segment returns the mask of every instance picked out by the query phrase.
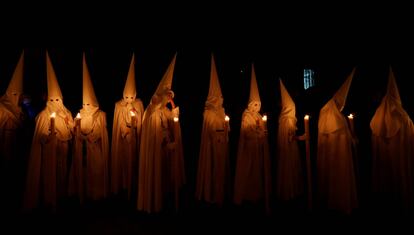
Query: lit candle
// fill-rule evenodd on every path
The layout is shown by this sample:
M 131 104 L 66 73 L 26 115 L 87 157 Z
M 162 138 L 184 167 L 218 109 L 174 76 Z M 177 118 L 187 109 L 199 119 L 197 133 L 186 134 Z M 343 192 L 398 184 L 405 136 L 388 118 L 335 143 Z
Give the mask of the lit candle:
M 130 111 L 131 119 L 131 128 L 136 128 L 136 116 L 134 112 L 132 111 Z
M 351 133 L 354 134 L 354 116 L 352 113 L 348 115 L 348 118 L 350 126 Z
M 225 115 L 225 122 L 224 126 L 225 132 L 226 134 L 228 132 L 229 122 L 230 119 L 228 115 Z
M 173 130 L 173 135 L 174 139 L 171 141 L 176 142 L 176 140 L 177 140 L 179 136 L 178 136 L 180 125 L 179 120 L 181 120 L 177 117 L 174 117 L 173 119 L 174 123 Z
M 50 130 L 51 134 L 54 134 L 55 132 L 55 121 L 56 113 L 54 112 L 52 112 L 50 116 Z
M 309 136 L 309 115 L 305 115 L 304 118 L 305 136 L 306 134 L 306 140 Z
M 174 140 L 178 138 L 177 137 L 178 131 L 177 133 L 179 126 L 179 119 L 178 117 L 174 117 L 173 119 L 174 125 Z
M 262 120 L 264 124 L 264 128 L 266 132 L 267 130 L 267 115 L 263 115 Z
M 81 124 L 81 117 L 80 113 L 77 113 L 75 120 L 75 123 L 76 127 L 80 128 Z
M 79 134 L 80 132 L 80 124 L 81 124 L 80 122 L 81 118 L 80 113 L 78 113 L 75 118 L 75 130 L 76 134 Z
M 312 178 L 311 171 L 310 152 L 310 143 L 309 124 L 309 120 L 310 116 L 309 115 L 305 115 L 304 117 L 305 137 L 306 156 L 307 176 L 307 180 L 308 188 L 307 186 L 308 192 L 308 209 L 311 210 L 312 208 Z

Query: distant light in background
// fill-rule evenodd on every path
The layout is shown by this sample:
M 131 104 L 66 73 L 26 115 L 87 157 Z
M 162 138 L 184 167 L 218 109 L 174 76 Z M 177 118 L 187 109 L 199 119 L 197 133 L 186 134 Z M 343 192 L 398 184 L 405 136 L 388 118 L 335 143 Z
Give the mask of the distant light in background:
M 305 90 L 314 86 L 315 84 L 314 78 L 315 72 L 311 69 L 304 69 L 304 88 Z

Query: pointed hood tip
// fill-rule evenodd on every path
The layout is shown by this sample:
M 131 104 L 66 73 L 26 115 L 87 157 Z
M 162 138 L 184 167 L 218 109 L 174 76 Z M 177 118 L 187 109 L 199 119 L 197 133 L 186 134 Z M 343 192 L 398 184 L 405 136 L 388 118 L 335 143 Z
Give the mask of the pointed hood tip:
M 212 54 L 211 61 L 210 82 L 209 87 L 209 91 L 208 95 L 207 100 L 211 100 L 214 97 L 222 97 L 222 93 L 221 88 L 219 81 L 217 70 L 214 57 Z
M 340 112 L 341 111 L 342 111 L 346 103 L 347 98 L 352 81 L 354 76 L 355 71 L 355 67 L 351 72 L 350 74 L 338 90 L 337 90 L 332 99 L 334 100 L 336 105 Z
M 154 95 L 161 94 L 166 91 L 169 90 L 171 90 L 173 77 L 174 73 L 175 66 L 177 53 L 176 53 L 171 61 L 158 86 L 154 94 Z
M 251 80 L 250 84 L 250 88 L 249 103 L 254 102 L 261 102 L 260 96 L 257 83 L 256 75 L 253 63 L 252 65 Z
M 49 56 L 48 52 L 46 50 L 47 69 L 47 82 L 48 94 L 48 98 L 52 98 L 57 97 L 63 99 L 63 98 L 57 79 L 52 63 Z
M 83 55 L 83 103 L 86 104 L 90 104 L 94 106 L 99 107 L 99 104 L 96 97 L 90 75 L 86 60 L 85 53 Z
M 293 100 L 288 92 L 281 79 L 282 78 L 279 78 L 280 90 L 281 97 L 282 109 L 281 114 L 284 115 L 295 117 L 296 116 L 295 109 L 295 104 Z
M 398 87 L 397 85 L 395 75 L 390 65 L 389 75 L 388 76 L 387 90 L 386 95 L 394 100 L 398 103 L 401 104 L 401 100 Z
M 23 93 L 23 85 L 24 65 L 24 49 L 21 54 L 17 64 L 14 71 L 11 79 L 7 88 L 6 93 L 13 93 L 15 92 L 21 94 Z
M 129 96 L 131 95 L 136 96 L 137 94 L 136 90 L 135 73 L 135 54 L 133 53 L 132 55 L 128 73 L 127 78 L 124 89 L 123 94 L 125 96 Z

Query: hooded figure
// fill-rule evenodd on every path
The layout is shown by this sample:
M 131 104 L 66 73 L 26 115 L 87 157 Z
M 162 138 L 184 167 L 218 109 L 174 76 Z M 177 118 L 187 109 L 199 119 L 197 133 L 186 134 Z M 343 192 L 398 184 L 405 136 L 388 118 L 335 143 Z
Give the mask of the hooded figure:
M 371 121 L 370 125 L 372 132 L 373 173 L 373 191 L 386 197 L 387 195 L 393 205 L 402 209 L 408 209 L 413 207 L 414 201 L 414 164 L 414 128 L 413 123 L 409 116 L 403 108 L 394 75 L 390 67 L 387 91 L 380 105 L 377 109 Z
M 296 112 L 295 104 L 285 87 L 281 79 L 280 81 L 280 86 L 282 109 L 279 118 L 279 122 L 277 144 L 277 154 L 278 158 L 277 163 L 277 175 L 276 192 L 277 198 L 283 201 L 287 201 L 296 198 L 302 194 L 304 189 L 303 180 L 303 175 L 300 154 L 296 136 L 297 125 Z
M 85 55 L 83 55 L 83 104 L 78 116 L 75 119 L 75 137 L 72 164 L 70 174 L 69 189 L 71 194 L 77 194 L 81 202 L 83 201 L 84 189 L 86 189 L 86 197 L 91 200 L 98 200 L 107 197 L 109 183 L 108 174 L 109 146 L 107 129 L 106 124 L 106 114 L 99 109 L 99 104 L 96 98 L 87 65 Z
M 67 167 L 69 154 L 70 144 L 72 137 L 73 120 L 70 111 L 66 109 L 63 103 L 63 99 L 52 64 L 49 57 L 48 53 L 46 53 L 47 67 L 47 75 L 48 97 L 45 109 L 38 114 L 36 118 L 36 123 L 28 165 L 27 181 L 24 205 L 25 210 L 34 208 L 39 204 L 55 209 L 57 204 L 57 199 L 66 196 L 68 176 Z
M 318 125 L 318 138 L 317 161 L 317 184 L 319 201 L 324 208 L 336 210 L 343 213 L 350 214 L 354 208 L 358 205 L 356 181 L 353 156 L 354 151 L 353 138 L 346 119 L 341 112 L 344 107 L 349 89 L 351 84 L 355 69 L 354 69 L 342 86 L 320 111 Z
M 270 208 L 269 201 L 270 203 L 271 182 L 269 150 L 267 135 L 267 124 L 262 118 L 262 116 L 259 112 L 261 108 L 261 104 L 254 67 L 252 64 L 252 70 L 250 88 L 250 97 L 248 102 L 248 106 L 243 113 L 238 149 L 235 178 L 234 201 L 236 204 L 240 204 L 244 201 L 247 201 L 255 203 L 262 201 L 265 203 L 266 212 L 269 212 Z
M 225 121 L 225 111 L 223 107 L 223 98 L 218 78 L 214 57 L 212 55 L 211 64 L 211 69 L 209 91 L 207 99 L 205 103 L 205 108 L 203 116 L 203 122 L 198 166 L 196 192 L 196 199 L 201 200 L 221 206 L 225 200 L 229 195 L 229 181 L 230 177 L 229 158 L 228 135 L 229 127 L 228 122 Z
M 2 172 L 8 169 L 10 162 L 17 153 L 17 141 L 19 129 L 22 127 L 24 118 L 23 112 L 20 104 L 19 99 L 23 92 L 23 76 L 24 56 L 23 52 L 20 57 L 19 61 L 16 67 L 11 80 L 5 94 L 0 98 L 0 168 Z
M 131 193 L 135 191 L 137 182 L 136 178 L 138 173 L 136 169 L 138 168 L 137 164 L 138 160 L 141 131 L 142 121 L 144 110 L 142 101 L 138 98 L 136 98 L 137 95 L 135 81 L 135 57 L 133 54 L 132 57 L 126 82 L 123 94 L 123 99 L 119 101 L 115 104 L 112 137 L 111 162 L 111 193 L 116 194 L 126 191 L 129 200 L 131 196 Z
M 176 54 L 153 95 L 150 103 L 145 111 L 143 120 L 141 144 L 139 159 L 139 170 L 138 191 L 137 208 L 148 213 L 160 212 L 162 208 L 167 195 L 173 192 L 176 204 L 176 210 L 178 207 L 179 191 L 185 182 L 185 176 L 181 137 L 181 131 L 179 122 L 179 107 L 175 107 L 173 100 L 174 94 L 171 89 L 172 80 L 176 57 Z M 172 106 L 172 110 L 166 107 L 169 102 Z

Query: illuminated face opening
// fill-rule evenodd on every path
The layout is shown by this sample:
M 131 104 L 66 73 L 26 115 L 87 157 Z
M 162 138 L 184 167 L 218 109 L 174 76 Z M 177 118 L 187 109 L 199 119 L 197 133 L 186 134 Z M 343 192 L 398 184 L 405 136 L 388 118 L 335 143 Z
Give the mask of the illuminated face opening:
M 89 103 L 83 103 L 83 109 L 87 111 L 91 111 L 95 106 Z
M 162 97 L 162 101 L 161 99 L 162 106 L 164 106 L 168 104 L 168 102 L 174 98 L 174 92 L 171 90 L 167 90 L 163 93 Z
M 10 92 L 8 96 L 11 101 L 14 105 L 20 105 L 20 100 L 21 94 L 17 92 Z
M 62 109 L 63 107 L 63 101 L 61 97 L 48 97 L 48 102 L 47 102 L 49 107 L 55 112 Z
M 248 106 L 248 110 L 252 112 L 259 112 L 261 108 L 261 103 L 256 101 L 252 101 L 254 102 L 250 102 Z
M 167 97 L 169 100 L 174 98 L 175 95 L 173 91 L 172 90 L 168 90 L 170 91 L 167 91 Z
M 62 103 L 62 99 L 58 97 L 49 97 L 49 100 L 47 100 L 53 103 Z
M 135 99 L 135 96 L 137 95 L 125 94 L 123 98 L 123 99 L 127 104 L 131 104 Z

